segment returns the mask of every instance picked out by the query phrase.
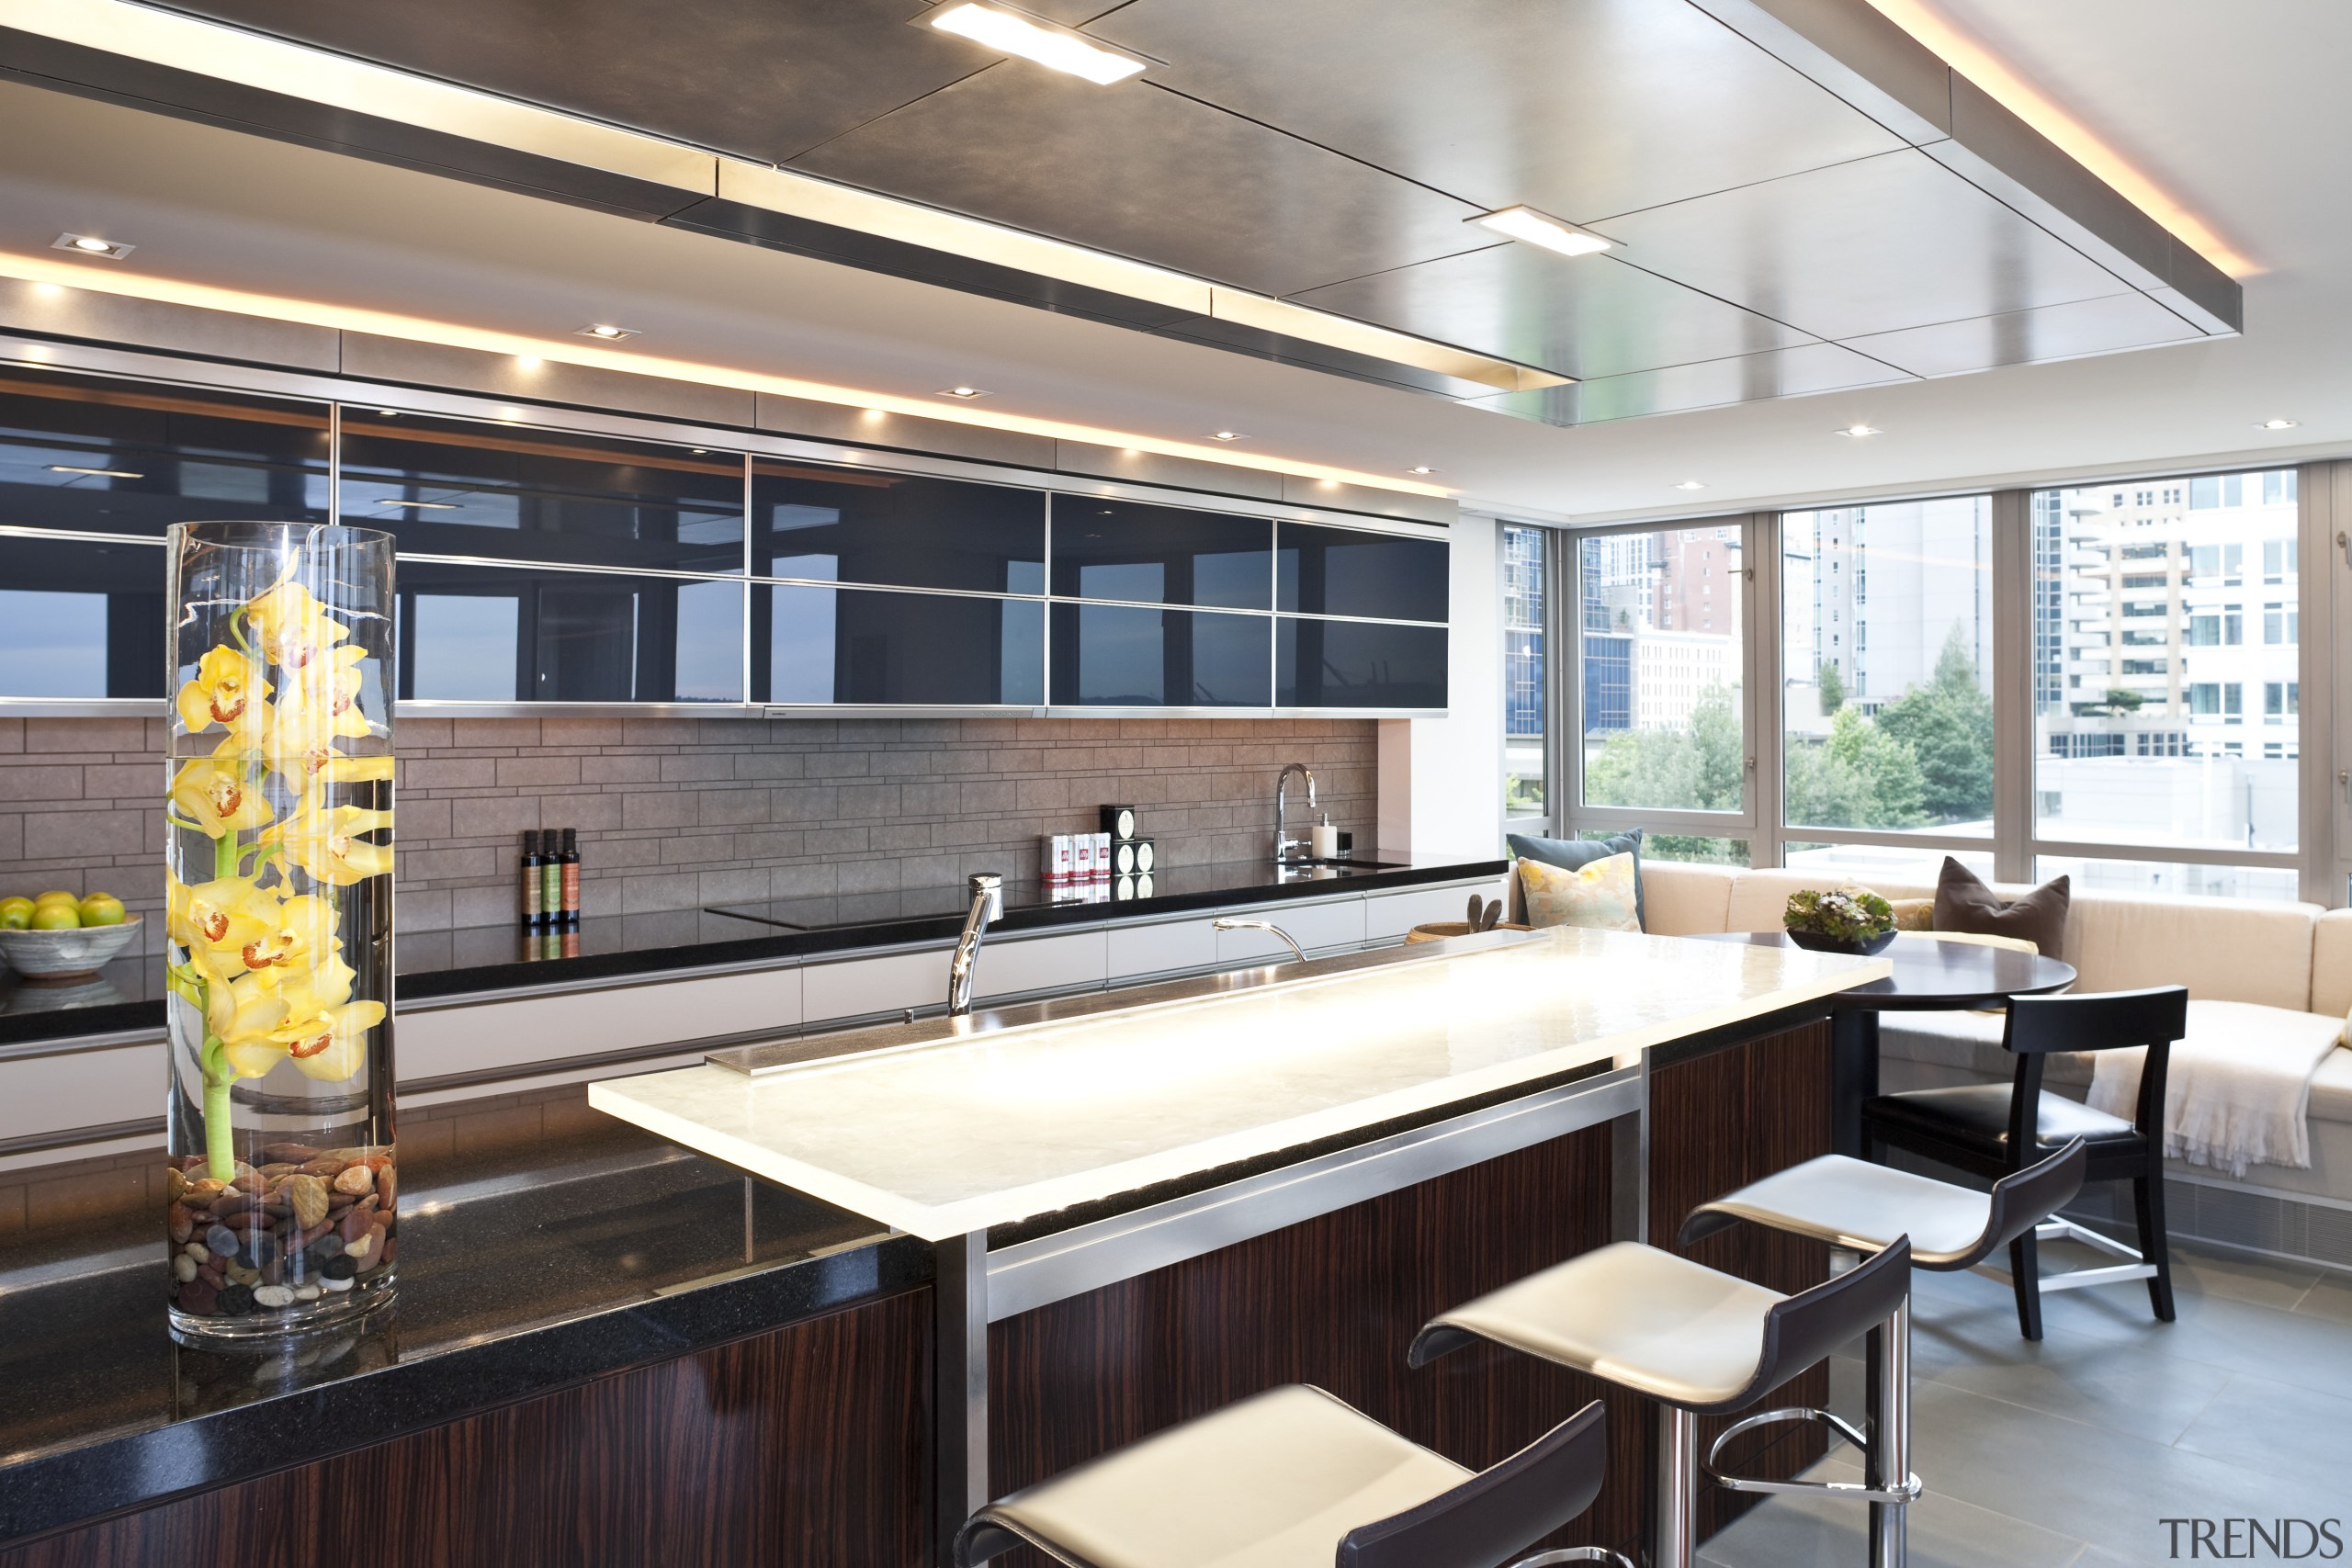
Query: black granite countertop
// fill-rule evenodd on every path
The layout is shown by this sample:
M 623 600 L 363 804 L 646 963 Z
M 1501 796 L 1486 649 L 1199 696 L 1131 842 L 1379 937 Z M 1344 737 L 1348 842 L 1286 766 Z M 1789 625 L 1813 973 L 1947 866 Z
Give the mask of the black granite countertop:
M 413 1159 L 404 1166 L 400 1277 L 394 1303 L 351 1331 L 307 1336 L 277 1353 L 201 1352 L 175 1346 L 165 1332 L 162 1237 L 146 1212 L 96 1229 L 0 1241 L 0 1546 L 83 1519 L 280 1468 L 288 1452 L 319 1456 L 363 1446 L 643 1362 L 672 1358 L 928 1279 L 931 1249 L 908 1238 L 886 1239 L 872 1224 L 613 1122 L 591 1133 L 502 1155 Z
M 400 934 L 396 946 L 398 996 L 411 1001 L 551 984 L 572 984 L 718 965 L 778 961 L 909 942 L 952 940 L 960 931 L 969 896 L 960 884 L 585 919 L 575 929 L 537 933 L 506 926 Z M 1147 892 L 1128 898 L 1110 881 L 1073 888 L 1008 883 L 1001 933 L 1252 903 L 1321 897 L 1342 892 L 1374 892 L 1504 872 L 1507 862 L 1394 855 L 1292 868 L 1257 861 L 1161 868 Z M 95 979 L 53 985 L 0 972 L 0 1044 L 161 1030 L 163 966 L 159 955 L 119 958 Z

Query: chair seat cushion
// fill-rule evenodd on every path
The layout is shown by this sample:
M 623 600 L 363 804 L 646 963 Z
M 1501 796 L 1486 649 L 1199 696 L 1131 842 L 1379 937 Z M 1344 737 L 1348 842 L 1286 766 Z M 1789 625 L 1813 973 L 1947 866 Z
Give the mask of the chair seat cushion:
M 1911 1130 L 1989 1147 L 2007 1148 L 2013 1085 L 1990 1084 L 1911 1091 L 1878 1097 L 1864 1104 L 1864 1120 L 1894 1130 Z M 2131 1122 L 2062 1096 L 2043 1092 L 2039 1099 L 2036 1136 L 2043 1150 L 2053 1150 L 2078 1137 L 2092 1145 L 2130 1140 L 2139 1136 Z
M 1293 1385 L 1272 1389 L 1102 1456 L 990 1505 L 988 1515 L 1069 1560 L 1113 1568 L 1329 1568 L 1349 1530 L 1424 1504 L 1470 1478 L 1471 1472 L 1397 1435 L 1318 1388 Z
M 1695 1408 L 1719 1404 L 1747 1391 L 1760 1371 L 1764 1323 L 1780 1294 L 1661 1250 L 1625 1241 L 1588 1252 L 1444 1313 L 1436 1322 L 1671 1404 Z
M 1702 1206 L 1702 1211 L 1729 1214 L 1770 1228 L 1871 1254 L 1908 1235 L 1915 1267 L 1935 1269 L 1974 1256 L 1990 1222 L 1991 1204 L 1988 1193 L 1838 1155 L 1825 1155 L 1776 1173 Z

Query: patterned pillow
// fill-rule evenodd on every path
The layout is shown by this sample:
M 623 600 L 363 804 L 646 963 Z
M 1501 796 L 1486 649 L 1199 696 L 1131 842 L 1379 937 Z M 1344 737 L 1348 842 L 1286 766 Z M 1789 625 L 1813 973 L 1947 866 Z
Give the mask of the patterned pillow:
M 1642 930 L 1637 912 L 1634 854 L 1626 852 L 1598 859 L 1572 871 L 1522 857 L 1518 865 L 1530 925 L 1536 927 L 1565 926 L 1634 931 Z
M 1893 899 L 1891 905 L 1897 931 L 1932 931 L 1934 902 L 1933 898 Z

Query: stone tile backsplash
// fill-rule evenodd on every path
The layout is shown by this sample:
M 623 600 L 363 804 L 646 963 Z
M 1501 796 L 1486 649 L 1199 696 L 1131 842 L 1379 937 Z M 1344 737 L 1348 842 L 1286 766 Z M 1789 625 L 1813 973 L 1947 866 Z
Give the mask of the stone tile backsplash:
M 1093 829 L 1098 803 L 1133 801 L 1169 865 L 1255 858 L 1269 852 L 1273 779 L 1284 762 L 1301 760 L 1315 771 L 1324 810 L 1368 845 L 1376 821 L 1377 728 L 1372 720 L 401 718 L 396 911 L 403 930 L 503 924 L 516 918 L 514 857 L 522 830 L 569 826 L 580 830 L 586 913 L 616 914 L 798 896 L 947 884 L 980 869 L 1034 877 L 1038 834 Z M 0 718 L 0 892 L 109 889 L 138 911 L 160 910 L 164 720 L 133 718 Z

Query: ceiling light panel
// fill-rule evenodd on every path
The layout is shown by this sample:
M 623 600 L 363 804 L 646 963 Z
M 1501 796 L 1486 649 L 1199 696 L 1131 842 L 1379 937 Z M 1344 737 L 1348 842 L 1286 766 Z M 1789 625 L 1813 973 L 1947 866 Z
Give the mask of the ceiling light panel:
M 975 0 L 957 0 L 940 6 L 922 19 L 933 28 L 964 37 L 999 52 L 1016 56 L 1102 85 L 1112 85 L 1145 72 L 1152 62 L 1106 45 L 1088 36 L 1007 6 L 981 4 Z
M 1589 231 L 1520 205 L 1484 214 L 1470 220 L 1512 238 L 1571 257 L 1596 254 L 1611 248 L 1614 243 Z
M 592 323 L 577 330 L 579 335 L 609 342 L 621 340 L 639 335 L 639 330 L 610 323 Z

